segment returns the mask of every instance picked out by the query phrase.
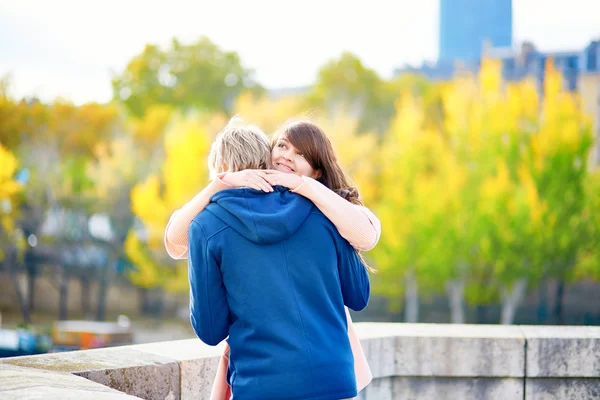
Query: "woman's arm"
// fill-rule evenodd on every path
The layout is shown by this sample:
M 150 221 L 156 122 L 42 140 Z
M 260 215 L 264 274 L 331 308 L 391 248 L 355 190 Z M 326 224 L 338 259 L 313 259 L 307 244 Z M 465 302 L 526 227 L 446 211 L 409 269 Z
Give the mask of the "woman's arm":
M 233 187 L 222 179 L 222 176 L 218 176 L 207 186 L 199 193 L 181 208 L 175 211 L 172 215 L 166 227 L 164 239 L 167 252 L 173 259 L 186 259 L 188 255 L 188 231 L 189 225 L 196 215 L 202 211 L 208 204 L 212 196 L 221 190 Z
M 312 201 L 319 209 L 336 227 L 341 236 L 347 240 L 356 250 L 371 250 L 377 243 L 381 233 L 381 224 L 378 218 L 366 207 L 351 203 L 340 196 L 319 182 L 309 177 L 279 172 L 269 173 L 269 182 L 273 185 L 282 185 Z
M 212 196 L 221 190 L 236 187 L 248 187 L 267 192 L 273 192 L 272 188 L 266 180 L 266 170 L 245 170 L 243 171 L 221 173 L 206 187 L 190 201 L 181 208 L 173 213 L 166 227 L 164 239 L 166 249 L 168 254 L 174 259 L 186 259 L 188 255 L 188 229 L 189 225 L 196 215 L 202 211 L 208 204 Z
M 381 233 L 381 224 L 378 218 L 367 208 L 363 206 L 351 203 L 338 195 L 319 182 L 309 177 L 303 176 L 302 178 L 304 182 L 293 191 L 311 200 L 328 219 L 335 225 L 341 236 L 345 238 L 353 247 L 359 250 L 371 250 L 377 243 Z

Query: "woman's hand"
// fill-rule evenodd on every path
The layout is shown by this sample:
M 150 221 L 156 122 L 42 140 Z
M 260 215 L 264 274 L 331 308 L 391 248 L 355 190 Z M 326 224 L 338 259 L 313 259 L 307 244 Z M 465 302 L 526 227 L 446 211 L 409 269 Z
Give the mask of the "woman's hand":
M 228 172 L 221 177 L 222 180 L 233 187 L 246 187 L 264 191 L 268 193 L 273 191 L 273 189 L 267 178 L 269 170 L 263 170 L 249 169 L 236 172 Z
M 266 170 L 266 179 L 268 183 L 272 186 L 280 185 L 285 187 L 291 190 L 295 190 L 304 182 L 302 177 L 294 173 L 286 173 L 274 170 Z

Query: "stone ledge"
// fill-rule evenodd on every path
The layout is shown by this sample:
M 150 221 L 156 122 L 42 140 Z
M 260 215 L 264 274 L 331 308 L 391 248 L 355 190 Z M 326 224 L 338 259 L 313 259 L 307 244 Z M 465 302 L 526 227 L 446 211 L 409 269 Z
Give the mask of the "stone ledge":
M 527 378 L 526 389 L 526 400 L 548 400 L 563 399 L 567 400 L 592 399 L 600 399 L 600 383 L 598 378 L 594 379 L 586 378 L 581 379 L 573 378 L 558 379 L 554 378 Z
M 375 379 L 393 376 L 435 377 L 501 377 L 524 378 L 525 340 L 518 326 L 482 325 L 407 324 L 384 324 L 364 323 L 356 326 Z
M 357 400 L 368 400 L 425 399 L 447 400 L 467 399 L 490 400 L 524 399 L 524 388 L 523 379 L 513 378 L 506 379 L 486 378 L 413 377 L 388 377 L 375 380 L 357 395 Z
M 533 378 L 548 377 L 600 378 L 600 327 L 582 326 L 522 326 L 521 328 L 527 340 L 527 376 Z
M 176 360 L 134 349 L 134 345 L 110 348 L 79 351 L 2 359 L 0 363 L 59 372 L 67 372 L 131 395 L 143 398 L 167 398 L 178 399 L 180 395 L 180 381 L 179 367 Z
M 215 347 L 207 346 L 197 339 L 183 340 L 89 350 L 0 359 L 0 364 L 19 366 L 74 374 L 119 391 L 146 399 L 186 399 L 209 398 L 223 344 Z
M 180 397 L 182 400 L 193 399 L 209 399 L 220 356 L 222 354 L 224 343 L 214 347 L 208 346 L 197 339 L 189 339 L 170 342 L 162 342 L 131 346 L 137 350 L 148 353 L 171 358 L 177 361 L 179 365 L 180 385 Z
M 21 367 L 8 364 L 0 364 L 0 396 L 3 400 L 46 399 L 73 399 L 92 398 L 100 400 L 138 399 L 138 397 L 131 396 L 98 383 L 68 373 Z

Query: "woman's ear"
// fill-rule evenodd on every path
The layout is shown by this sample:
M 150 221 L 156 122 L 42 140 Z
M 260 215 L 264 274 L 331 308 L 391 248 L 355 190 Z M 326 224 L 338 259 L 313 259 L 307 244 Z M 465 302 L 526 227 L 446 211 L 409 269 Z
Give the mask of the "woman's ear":
M 315 170 L 312 175 L 311 178 L 315 179 L 315 180 L 320 178 L 322 175 L 322 171 L 320 170 Z

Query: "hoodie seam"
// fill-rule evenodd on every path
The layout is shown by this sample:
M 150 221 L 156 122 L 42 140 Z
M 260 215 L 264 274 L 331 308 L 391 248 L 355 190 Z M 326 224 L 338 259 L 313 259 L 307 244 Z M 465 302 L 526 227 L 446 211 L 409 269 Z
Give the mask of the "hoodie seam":
M 215 236 L 227 229 L 232 229 L 231 227 L 227 225 L 227 226 L 221 228 L 217 231 L 213 233 L 209 236 L 207 236 L 207 242 Z
M 257 239 L 259 243 L 261 240 L 259 231 L 255 216 L 250 207 L 247 197 L 247 192 L 245 189 L 243 192 L 244 196 L 244 200 L 245 200 L 248 211 L 250 214 L 252 218 L 257 236 Z
M 285 250 L 283 242 L 280 242 L 280 246 L 282 251 L 285 268 L 287 275 L 288 281 L 295 306 L 297 311 L 304 340 L 305 340 L 306 348 L 309 357 L 311 368 L 311 374 L 314 381 L 315 379 L 314 363 L 312 355 L 308 341 L 305 329 L 304 324 L 297 299 L 296 292 L 293 286 L 290 274 L 289 267 L 287 260 L 287 256 Z
M 289 219 L 288 214 L 285 214 L 285 218 L 287 235 L 289 238 L 293 233 L 291 228 L 292 224 L 291 224 Z M 296 194 L 295 192 L 291 191 L 288 188 L 288 192 Z M 282 191 L 281 193 L 283 193 Z

